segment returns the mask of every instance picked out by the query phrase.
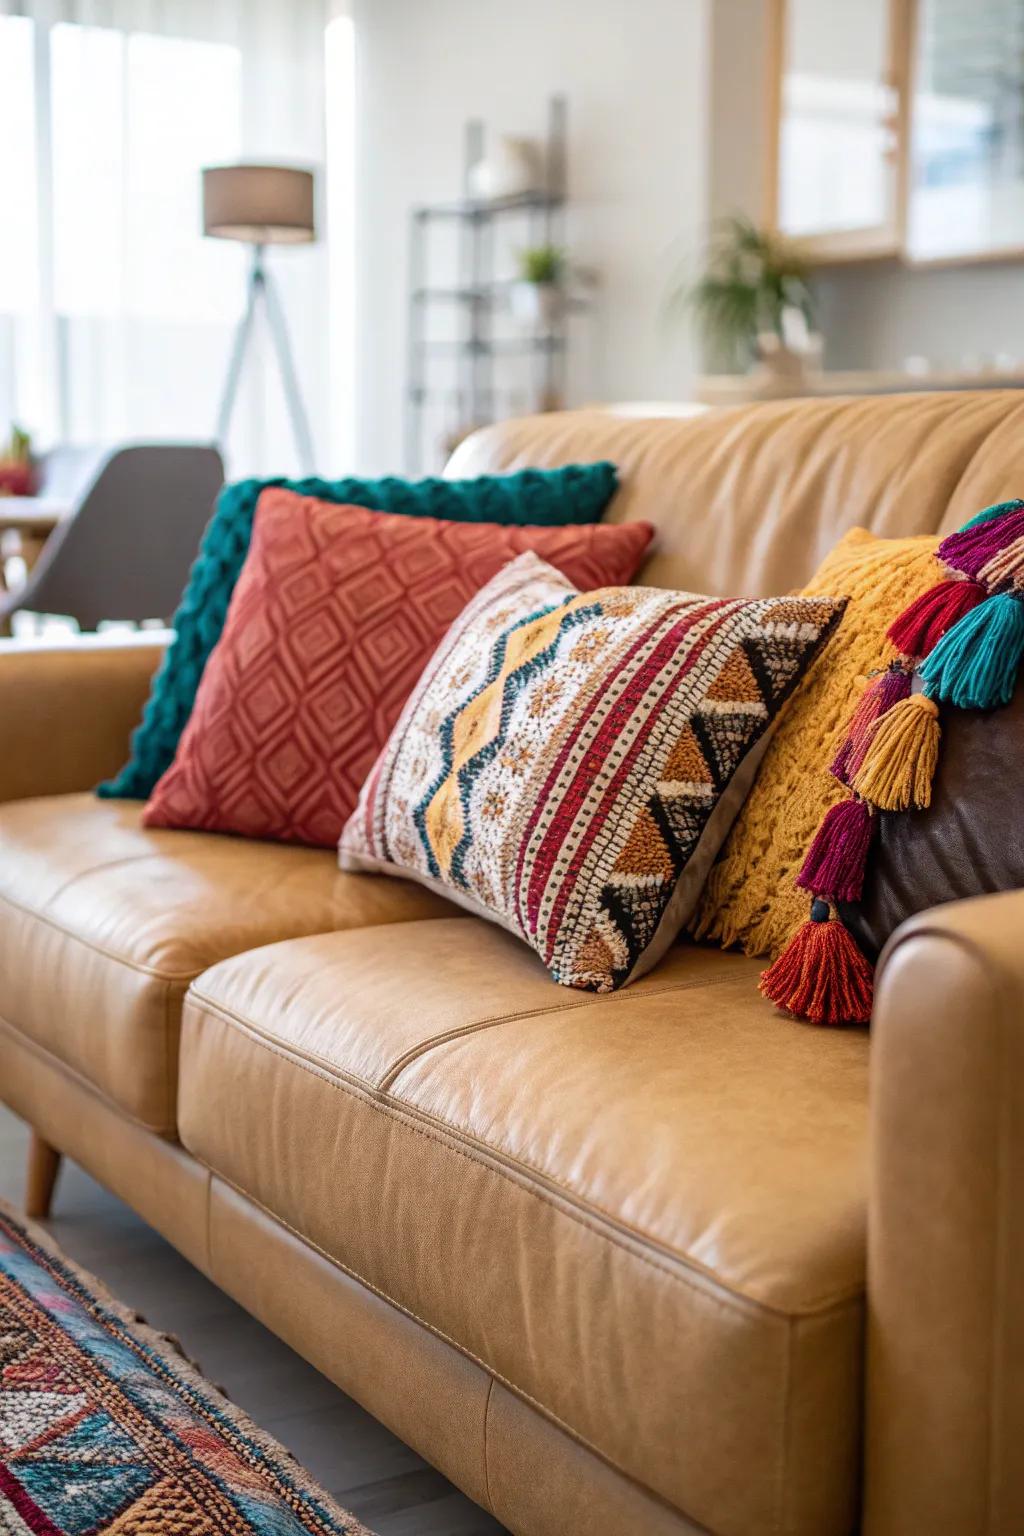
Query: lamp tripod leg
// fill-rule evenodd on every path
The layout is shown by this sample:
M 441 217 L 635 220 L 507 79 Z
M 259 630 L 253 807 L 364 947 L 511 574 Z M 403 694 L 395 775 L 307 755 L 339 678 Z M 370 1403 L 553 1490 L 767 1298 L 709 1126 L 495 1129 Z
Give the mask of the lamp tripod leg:
M 226 444 L 246 351 L 253 328 L 257 302 L 262 280 L 262 273 L 258 266 L 254 266 L 249 278 L 245 313 L 237 326 L 217 419 L 216 440 L 222 447 Z
M 314 473 L 315 459 L 312 437 L 291 352 L 285 318 L 275 287 L 271 281 L 270 274 L 266 273 L 263 278 L 263 288 L 269 326 L 277 354 L 286 399 L 303 472 L 308 475 Z

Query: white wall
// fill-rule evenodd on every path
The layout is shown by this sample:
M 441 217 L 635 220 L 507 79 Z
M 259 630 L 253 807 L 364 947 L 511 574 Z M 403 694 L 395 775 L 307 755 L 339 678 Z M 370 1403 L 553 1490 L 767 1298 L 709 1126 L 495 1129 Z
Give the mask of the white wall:
M 579 328 L 580 348 L 571 388 L 577 404 L 581 399 L 684 398 L 694 369 L 694 348 L 687 334 L 667 335 L 662 308 L 666 287 L 681 250 L 691 251 L 704 231 L 707 175 L 708 14 L 711 0 L 354 0 L 357 59 L 356 439 L 359 468 L 370 473 L 402 468 L 401 418 L 405 370 L 407 217 L 412 204 L 455 197 L 460 192 L 463 124 L 468 117 L 482 117 L 493 130 L 541 137 L 550 94 L 565 93 L 570 113 L 568 246 L 574 259 L 600 270 L 595 318 Z
M 765 147 L 762 129 L 765 113 L 764 89 L 766 78 L 765 52 L 768 46 L 766 0 L 713 0 L 710 25 L 709 180 L 709 208 L 713 221 L 740 211 L 760 218 L 765 169 Z
M 855 267 L 822 275 L 818 283 L 822 326 L 826 341 L 826 365 L 833 368 L 882 369 L 901 367 L 908 357 L 927 357 L 935 370 L 962 368 L 968 360 L 988 363 L 1003 355 L 1015 359 L 1018 366 L 1024 357 L 1024 269 L 1017 263 L 914 270 L 894 263 Z

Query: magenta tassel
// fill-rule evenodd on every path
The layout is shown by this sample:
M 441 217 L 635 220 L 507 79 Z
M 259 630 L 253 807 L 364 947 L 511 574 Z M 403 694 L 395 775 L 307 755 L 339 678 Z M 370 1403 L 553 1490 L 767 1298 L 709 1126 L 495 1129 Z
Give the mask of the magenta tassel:
M 1024 507 L 1024 502 L 1017 498 L 1012 500 L 990 505 L 978 513 L 962 526 L 961 532 L 973 527 L 1004 516 L 1009 512 Z
M 846 737 L 830 765 L 830 772 L 842 783 L 847 784 L 859 767 L 867 748 L 871 730 L 877 720 L 893 706 L 908 697 L 911 690 L 911 679 L 909 673 L 899 666 L 892 666 L 875 678 L 864 691 L 850 719 Z
M 863 799 L 850 799 L 831 807 L 821 823 L 794 883 L 816 896 L 830 898 L 834 901 L 855 902 L 860 900 L 876 819 Z
M 970 527 L 948 536 L 941 543 L 937 552 L 939 561 L 976 579 L 981 568 L 1017 539 L 1024 536 L 1024 509 L 1016 509 L 1001 517 Z

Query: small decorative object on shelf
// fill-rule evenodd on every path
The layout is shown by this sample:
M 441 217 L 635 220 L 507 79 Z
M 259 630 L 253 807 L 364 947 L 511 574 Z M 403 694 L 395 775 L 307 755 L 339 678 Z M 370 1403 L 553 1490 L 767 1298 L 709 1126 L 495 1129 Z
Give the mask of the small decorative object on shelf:
M 565 303 L 566 293 L 565 286 L 568 273 L 566 253 L 556 246 L 539 246 L 525 249 L 519 253 L 519 277 L 510 287 L 509 295 L 510 307 L 514 317 L 526 325 L 550 330 L 560 317 Z
M 31 450 L 30 435 L 12 423 L 8 444 L 0 453 L 0 496 L 32 496 L 35 486 L 35 473 Z
M 467 189 L 472 197 L 483 200 L 493 200 L 529 196 L 544 184 L 542 160 L 538 146 L 530 139 L 505 135 L 497 137 L 494 148 L 470 167 L 467 176 Z
M 437 467 L 450 445 L 478 427 L 518 411 L 549 409 L 564 402 L 570 314 L 588 308 L 586 301 L 567 294 L 567 265 L 562 240 L 567 191 L 567 103 L 562 96 L 550 100 L 547 140 L 542 152 L 527 139 L 503 138 L 488 153 L 483 122 L 471 120 L 465 129 L 463 197 L 456 201 L 413 208 L 410 222 L 408 359 L 405 428 L 405 466 L 411 474 Z M 434 280 L 433 263 L 454 258 L 458 262 L 454 278 Z
M 760 368 L 770 375 L 780 375 L 790 379 L 821 363 L 821 339 L 813 333 L 815 311 L 809 264 L 799 244 L 758 227 L 751 220 L 739 215 L 723 220 L 712 240 L 703 274 L 695 283 L 681 281 L 672 297 L 672 308 L 684 304 L 693 311 L 709 346 L 726 366 L 743 371 Z

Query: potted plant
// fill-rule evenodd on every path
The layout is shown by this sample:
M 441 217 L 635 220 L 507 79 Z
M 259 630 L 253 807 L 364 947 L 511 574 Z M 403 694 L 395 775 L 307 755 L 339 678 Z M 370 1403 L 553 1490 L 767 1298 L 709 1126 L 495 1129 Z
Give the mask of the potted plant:
M 734 216 L 724 220 L 715 233 L 708 252 L 704 272 L 694 284 L 681 284 L 675 296 L 690 304 L 707 341 L 723 365 L 743 371 L 759 364 L 773 374 L 802 374 L 810 361 L 820 361 L 821 339 L 814 332 L 815 307 L 808 258 L 796 242 L 759 227 L 746 217 Z
M 34 468 L 31 450 L 31 440 L 29 434 L 12 424 L 8 446 L 0 449 L 0 496 L 31 496 L 34 488 Z
M 524 249 L 519 254 L 519 276 L 510 288 L 510 305 L 515 318 L 527 325 L 549 328 L 560 318 L 565 298 L 565 282 L 567 275 L 567 260 L 565 251 L 550 244 Z

